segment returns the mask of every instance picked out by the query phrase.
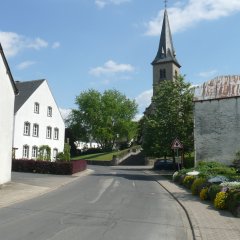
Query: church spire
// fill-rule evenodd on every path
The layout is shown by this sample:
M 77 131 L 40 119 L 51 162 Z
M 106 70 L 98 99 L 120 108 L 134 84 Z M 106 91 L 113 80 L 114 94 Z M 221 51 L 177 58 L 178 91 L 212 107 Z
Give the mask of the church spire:
M 164 16 L 161 33 L 159 46 L 157 54 L 152 64 L 153 65 L 160 63 L 173 62 L 179 67 L 181 67 L 176 58 L 176 56 L 173 44 L 172 38 L 169 21 L 168 19 L 168 15 L 166 7 L 166 0 L 165 3 L 165 7 Z

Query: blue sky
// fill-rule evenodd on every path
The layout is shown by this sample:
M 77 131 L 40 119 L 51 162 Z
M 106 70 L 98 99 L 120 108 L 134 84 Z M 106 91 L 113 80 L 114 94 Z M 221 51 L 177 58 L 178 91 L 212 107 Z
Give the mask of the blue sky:
M 83 91 L 93 88 L 102 92 L 107 89 L 117 89 L 131 99 L 135 99 L 139 105 L 140 116 L 150 102 L 152 85 L 152 67 L 150 63 L 156 55 L 159 41 L 164 5 L 164 1 L 160 0 L 26 0 L 1 0 L 0 27 L 0 39 L 6 55 L 15 80 L 25 81 L 46 78 L 48 82 L 59 107 L 63 109 L 75 108 L 75 97 Z M 240 20 L 240 0 L 168 0 L 168 14 L 178 61 L 182 65 L 181 73 L 186 75 L 186 79 L 193 84 L 200 84 L 219 75 L 231 75 L 240 74 L 239 58 L 240 54 L 240 30 L 239 26 Z

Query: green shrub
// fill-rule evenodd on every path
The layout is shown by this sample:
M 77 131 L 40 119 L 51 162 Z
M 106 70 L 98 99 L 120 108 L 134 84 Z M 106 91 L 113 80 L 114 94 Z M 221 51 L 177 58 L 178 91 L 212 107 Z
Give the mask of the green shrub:
M 195 195 L 199 195 L 200 191 L 209 184 L 207 184 L 207 179 L 205 178 L 196 178 L 191 187 L 192 194 Z
M 217 193 L 221 191 L 222 187 L 221 186 L 216 184 L 212 184 L 209 188 L 208 193 L 210 200 L 213 202 L 215 198 Z
M 194 177 L 196 176 L 185 176 L 184 180 L 183 181 L 183 185 L 189 189 L 190 189 L 192 185 L 196 178 Z
M 188 155 L 184 157 L 183 163 L 183 167 L 187 169 L 192 168 L 194 167 L 195 161 L 194 162 L 194 157 L 193 152 L 192 154 L 188 154 Z
M 65 143 L 64 146 L 64 151 L 57 154 L 57 161 L 70 161 L 70 150 L 71 148 L 69 144 L 67 143 Z
M 208 200 L 209 198 L 208 191 L 208 187 L 204 188 L 200 191 L 200 199 L 203 200 Z
M 226 209 L 227 205 L 226 207 L 226 202 L 228 195 L 228 193 L 226 192 L 218 192 L 216 195 L 214 202 L 214 206 L 218 209 Z
M 228 197 L 226 201 L 226 206 L 227 208 L 234 216 L 239 217 L 240 217 L 240 191 L 239 189 L 235 190 L 237 189 L 233 190 L 230 190 L 228 194 Z

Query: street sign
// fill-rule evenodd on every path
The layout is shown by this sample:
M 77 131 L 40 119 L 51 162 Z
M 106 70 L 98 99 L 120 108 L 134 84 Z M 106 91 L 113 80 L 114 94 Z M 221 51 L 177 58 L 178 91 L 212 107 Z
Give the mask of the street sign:
M 183 144 L 176 138 L 173 142 L 171 148 L 174 149 L 182 149 L 183 148 Z

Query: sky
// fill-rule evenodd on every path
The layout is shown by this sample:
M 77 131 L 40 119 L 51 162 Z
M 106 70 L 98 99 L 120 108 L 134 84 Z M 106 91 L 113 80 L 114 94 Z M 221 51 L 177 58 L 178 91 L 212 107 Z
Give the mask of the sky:
M 146 107 L 150 104 L 152 93 L 152 68 L 151 63 L 157 53 L 162 23 L 164 7 L 164 0 L 20 0 L 1 0 L 0 29 L 0 39 L 14 79 L 20 81 L 47 79 L 49 85 L 55 99 L 64 116 L 71 109 L 76 108 L 75 99 L 81 92 L 95 89 L 101 92 L 110 89 L 116 89 L 131 99 L 135 99 L 139 107 L 139 112 L 135 119 L 140 118 Z M 174 45 L 178 61 L 181 65 L 181 73 L 191 85 L 200 84 L 206 81 L 221 75 L 240 75 L 240 69 L 239 59 L 240 53 L 240 0 L 168 0 L 167 7 Z

